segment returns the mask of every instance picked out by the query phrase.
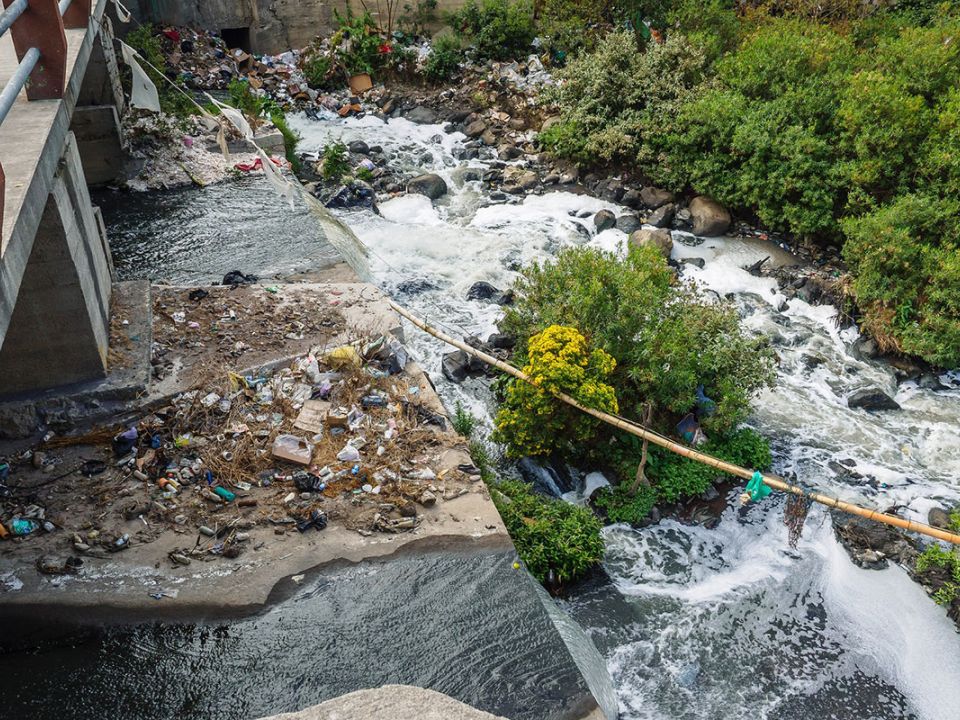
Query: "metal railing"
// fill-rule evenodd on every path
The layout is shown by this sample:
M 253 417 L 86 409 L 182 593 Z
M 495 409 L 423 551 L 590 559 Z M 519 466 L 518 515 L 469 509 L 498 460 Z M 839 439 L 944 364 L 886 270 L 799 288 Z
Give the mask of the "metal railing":
M 25 88 L 28 101 L 61 99 L 65 91 L 66 79 L 67 45 L 65 29 L 84 28 L 89 24 L 93 0 L 2 0 L 3 11 L 0 15 L 0 37 L 10 30 L 19 65 L 0 93 L 0 126 L 14 106 L 21 91 Z M 0 162 L 0 232 L 1 234 L 5 199 L 5 176 Z

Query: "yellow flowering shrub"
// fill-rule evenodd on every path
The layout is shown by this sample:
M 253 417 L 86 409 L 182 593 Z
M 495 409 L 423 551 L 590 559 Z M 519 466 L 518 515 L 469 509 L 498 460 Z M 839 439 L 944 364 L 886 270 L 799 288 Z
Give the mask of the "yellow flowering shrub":
M 528 362 L 522 369 L 532 380 L 533 384 L 513 378 L 506 385 L 506 395 L 496 417 L 494 439 L 506 445 L 508 457 L 545 455 L 588 440 L 594 435 L 597 421 L 554 398 L 552 393 L 563 392 L 573 397 L 586 406 L 607 412 L 618 413 L 618 404 L 613 387 L 604 382 L 617 365 L 614 358 L 602 350 L 589 348 L 587 340 L 575 327 L 553 325 L 528 339 Z

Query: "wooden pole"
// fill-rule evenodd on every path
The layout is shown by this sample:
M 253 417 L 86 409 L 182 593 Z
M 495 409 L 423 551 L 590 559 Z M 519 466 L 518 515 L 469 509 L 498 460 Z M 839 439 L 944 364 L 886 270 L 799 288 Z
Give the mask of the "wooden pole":
M 644 427 L 620 417 L 585 406 L 569 395 L 557 392 L 553 394 L 561 401 L 612 426 L 662 447 L 671 452 L 722 471 L 727 474 L 749 480 L 753 477 L 754 470 L 741 467 L 682 445 Z M 873 521 L 960 545 L 960 535 L 921 523 L 866 508 L 815 492 L 809 492 L 798 486 L 792 485 L 774 475 L 762 474 L 764 484 L 774 489 L 806 497 L 820 504 Z M 512 376 L 532 384 L 532 380 L 522 371 L 447 334 L 429 325 L 392 300 L 387 301 L 396 312 L 427 333 L 495 367 Z

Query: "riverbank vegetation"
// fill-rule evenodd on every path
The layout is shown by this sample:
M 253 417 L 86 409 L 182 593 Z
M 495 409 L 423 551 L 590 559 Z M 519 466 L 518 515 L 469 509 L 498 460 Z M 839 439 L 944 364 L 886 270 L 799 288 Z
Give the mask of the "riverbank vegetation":
M 540 137 L 554 153 L 590 167 L 626 167 L 669 189 L 706 194 L 773 229 L 841 248 L 853 276 L 848 291 L 859 307 L 861 326 L 875 337 L 883 350 L 904 352 L 950 368 L 960 363 L 960 287 L 955 281 L 960 264 L 960 218 L 956 198 L 960 182 L 960 5 L 917 1 L 870 6 L 860 3 L 751 2 L 642 0 L 631 5 L 655 34 L 615 29 L 557 73 L 560 82 L 544 98 L 556 106 L 561 119 Z

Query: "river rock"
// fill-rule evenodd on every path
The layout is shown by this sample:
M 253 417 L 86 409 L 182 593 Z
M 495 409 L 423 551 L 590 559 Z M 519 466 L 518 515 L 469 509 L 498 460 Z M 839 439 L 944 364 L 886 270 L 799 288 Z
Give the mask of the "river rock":
M 729 228 L 731 221 L 731 216 L 724 206 L 712 199 L 705 196 L 698 196 L 689 204 L 689 210 L 693 223 L 693 231 L 694 235 L 711 237 L 721 235 Z
M 645 187 L 640 190 L 639 196 L 642 203 L 648 208 L 655 209 L 667 203 L 673 202 L 675 195 L 671 192 L 663 189 L 652 187 Z
M 466 298 L 469 300 L 486 300 L 497 304 L 502 296 L 501 291 L 491 284 L 484 281 L 478 281 L 473 284 L 467 292 Z
M 666 228 L 670 226 L 673 220 L 675 213 L 675 205 L 672 203 L 667 203 L 656 209 L 650 213 L 646 220 L 646 224 L 652 225 L 657 228 Z
M 435 174 L 425 174 L 412 179 L 407 183 L 407 192 L 422 194 L 434 201 L 447 193 L 447 186 L 443 178 Z
M 881 569 L 887 565 L 887 558 L 904 565 L 910 565 L 917 555 L 919 543 L 908 535 L 890 526 L 834 510 L 830 511 L 836 537 L 856 565 L 869 569 Z
M 673 241 L 670 231 L 665 229 L 652 229 L 642 228 L 632 233 L 629 239 L 629 244 L 639 247 L 644 247 L 648 246 L 656 248 L 664 258 L 669 258 L 672 252 L 673 246 Z
M 480 137 L 486 130 L 488 128 L 483 120 L 478 119 L 467 125 L 464 130 L 464 134 L 472 138 Z
M 433 109 L 423 106 L 418 106 L 406 113 L 406 119 L 417 124 L 436 124 L 438 120 L 437 114 Z
M 459 383 L 467 378 L 470 355 L 461 350 L 445 353 L 442 357 L 442 361 L 441 366 L 443 375 L 452 382 Z
M 462 183 L 482 180 L 483 176 L 483 168 L 464 166 L 460 165 L 452 171 L 452 176 L 455 182 Z
M 520 168 L 510 167 L 504 173 L 504 180 L 503 191 L 513 194 L 519 194 L 531 190 L 537 186 L 539 182 L 539 178 L 535 172 L 528 170 L 524 170 Z
M 640 209 L 643 205 L 639 191 L 635 189 L 630 189 L 625 191 L 620 201 L 624 205 L 633 209 Z
M 543 132 L 547 130 L 551 127 L 561 122 L 560 116 L 551 116 L 544 119 L 542 123 L 540 128 L 540 132 Z
M 509 143 L 501 145 L 498 149 L 498 157 L 502 160 L 510 160 L 518 158 L 524 153 L 515 145 Z
M 640 219 L 635 215 L 631 214 L 627 214 L 618 217 L 616 220 L 616 228 L 628 235 L 641 228 L 641 224 Z
M 847 398 L 848 407 L 853 408 L 861 408 L 870 411 L 899 410 L 900 406 L 897 402 L 881 390 L 874 388 L 867 388 L 856 391 Z
M 489 128 L 485 129 L 480 136 L 480 140 L 487 146 L 495 146 L 497 143 L 497 137 L 495 133 Z
M 516 338 L 509 334 L 497 333 L 493 333 L 488 337 L 486 345 L 494 349 L 501 349 L 510 350 L 514 348 L 516 343 Z
M 928 524 L 934 527 L 950 530 L 951 529 L 950 516 L 947 510 L 939 507 L 930 508 L 928 515 Z
M 355 140 L 349 143 L 348 148 L 351 153 L 365 155 L 369 154 L 370 149 L 367 143 L 361 140 Z
M 683 258 L 680 262 L 683 264 L 690 265 L 702 269 L 705 267 L 705 259 L 701 257 L 689 257 L 687 258 Z
M 932 372 L 923 372 L 917 381 L 919 387 L 926 390 L 934 391 L 938 391 L 946 389 L 946 387 L 941 381 L 938 375 Z
M 602 232 L 608 229 L 613 228 L 616 224 L 616 217 L 612 211 L 604 209 L 596 213 L 593 219 L 597 232 Z

